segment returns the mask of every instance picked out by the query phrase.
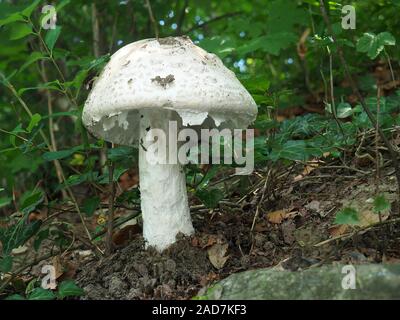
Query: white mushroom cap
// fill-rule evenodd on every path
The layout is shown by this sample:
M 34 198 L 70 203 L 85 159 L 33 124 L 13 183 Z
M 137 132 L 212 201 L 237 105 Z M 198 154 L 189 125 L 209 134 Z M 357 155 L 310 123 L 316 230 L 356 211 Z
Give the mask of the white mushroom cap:
M 216 55 L 209 53 L 198 47 L 187 37 L 171 37 L 162 39 L 146 39 L 129 44 L 119 50 L 113 55 L 94 85 L 85 104 L 83 112 L 83 122 L 87 129 L 96 136 L 115 143 L 121 144 L 132 145 L 137 142 L 139 135 L 140 110 L 148 108 L 161 110 L 166 109 L 176 111 L 182 120 L 183 126 L 195 126 L 208 124 L 217 127 L 243 129 L 254 121 L 257 113 L 257 107 L 253 99 L 236 77 L 234 73 L 225 67 L 222 62 Z

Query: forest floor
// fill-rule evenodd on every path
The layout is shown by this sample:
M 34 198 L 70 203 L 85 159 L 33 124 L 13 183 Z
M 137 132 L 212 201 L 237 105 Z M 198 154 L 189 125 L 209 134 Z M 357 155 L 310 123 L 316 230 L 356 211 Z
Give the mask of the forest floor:
M 382 168 L 379 181 L 366 169 L 356 169 L 340 165 L 337 160 L 333 162 L 312 161 L 281 172 L 272 179 L 272 174 L 254 174 L 252 191 L 244 195 L 237 194 L 214 210 L 205 209 L 192 213 L 196 234 L 190 238 L 180 237 L 177 243 L 161 254 L 153 250 L 145 250 L 139 229 L 131 229 L 130 241 L 122 245 L 113 255 L 99 260 L 89 257 L 75 269 L 74 276 L 86 293 L 85 299 L 188 299 L 200 294 L 207 286 L 234 273 L 251 269 L 273 267 L 294 271 L 334 263 L 400 263 L 400 226 L 396 198 L 396 182 L 391 167 Z M 357 225 L 336 225 L 334 221 L 337 211 L 348 206 L 355 207 L 361 216 Z M 391 203 L 391 211 L 378 215 L 372 212 L 372 200 L 378 189 Z

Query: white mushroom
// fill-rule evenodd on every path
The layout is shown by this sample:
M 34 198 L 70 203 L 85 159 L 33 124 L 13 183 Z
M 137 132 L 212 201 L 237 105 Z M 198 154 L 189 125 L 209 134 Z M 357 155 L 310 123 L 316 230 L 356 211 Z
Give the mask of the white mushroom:
M 148 136 L 150 128 L 162 129 L 167 134 L 170 119 L 178 121 L 180 127 L 210 125 L 217 127 L 242 129 L 247 127 L 256 118 L 257 110 L 255 102 L 238 80 L 233 72 L 226 68 L 218 57 L 198 47 L 187 37 L 171 37 L 162 39 L 147 39 L 132 43 L 120 49 L 113 55 L 94 85 L 85 104 L 82 117 L 84 125 L 91 133 L 108 141 L 124 145 L 136 145 L 139 141 L 139 173 L 144 237 L 148 245 L 156 247 L 160 252 L 174 242 L 176 235 L 180 232 L 186 235 L 191 235 L 194 231 L 191 221 L 187 196 L 185 175 L 181 164 L 154 164 L 157 160 L 158 154 L 150 156 L 146 151 L 149 145 Z

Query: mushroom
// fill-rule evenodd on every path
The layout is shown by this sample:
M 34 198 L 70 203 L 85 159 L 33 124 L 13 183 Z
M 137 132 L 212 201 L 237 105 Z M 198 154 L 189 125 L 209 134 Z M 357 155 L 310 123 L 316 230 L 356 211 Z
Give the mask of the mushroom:
M 178 163 L 163 164 L 160 160 L 161 152 L 148 154 L 148 149 L 154 141 L 151 129 L 162 129 L 166 134 L 167 149 L 172 148 L 168 143 L 177 137 L 168 136 L 168 126 L 170 121 L 177 121 L 179 128 L 190 127 L 228 128 L 243 129 L 255 120 L 257 112 L 257 106 L 250 95 L 238 80 L 233 72 L 226 68 L 216 55 L 208 53 L 196 45 L 187 37 L 170 37 L 157 39 L 147 39 L 128 44 L 115 53 L 95 82 L 84 106 L 82 117 L 85 127 L 95 136 L 120 145 L 139 145 L 139 173 L 143 227 L 143 234 L 147 246 L 152 246 L 161 251 L 176 241 L 176 234 L 190 235 L 194 233 L 189 210 L 185 176 L 182 165 Z

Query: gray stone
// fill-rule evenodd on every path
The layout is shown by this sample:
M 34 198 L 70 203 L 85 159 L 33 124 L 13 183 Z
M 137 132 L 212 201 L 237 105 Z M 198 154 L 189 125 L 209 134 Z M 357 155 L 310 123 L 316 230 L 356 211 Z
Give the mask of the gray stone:
M 366 264 L 364 265 L 354 265 L 355 271 L 355 289 L 343 289 L 342 282 L 350 279 L 350 275 L 348 271 L 343 273 L 343 265 L 332 265 L 292 272 L 290 271 L 282 271 L 275 269 L 261 269 L 248 271 L 231 275 L 208 289 L 204 295 L 196 298 L 213 300 L 224 299 L 294 299 L 298 300 L 319 299 L 332 299 L 336 300 L 351 299 L 400 299 L 400 265 L 390 265 Z

